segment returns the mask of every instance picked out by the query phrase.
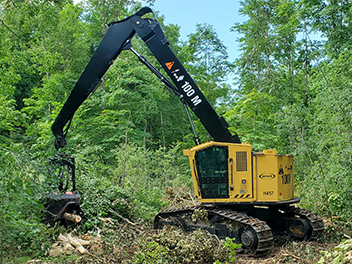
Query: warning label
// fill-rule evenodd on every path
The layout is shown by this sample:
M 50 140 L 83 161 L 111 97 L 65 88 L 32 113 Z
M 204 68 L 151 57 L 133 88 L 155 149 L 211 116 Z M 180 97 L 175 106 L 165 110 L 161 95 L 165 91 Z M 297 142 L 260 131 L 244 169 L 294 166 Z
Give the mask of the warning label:
M 170 62 L 165 63 L 165 64 L 169 70 L 171 70 L 174 64 L 174 61 Z

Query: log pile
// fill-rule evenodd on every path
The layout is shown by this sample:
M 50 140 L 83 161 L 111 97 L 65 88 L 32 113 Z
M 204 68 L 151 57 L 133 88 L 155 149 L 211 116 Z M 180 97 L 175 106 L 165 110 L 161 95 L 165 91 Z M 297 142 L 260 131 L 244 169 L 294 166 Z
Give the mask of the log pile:
M 70 254 L 74 253 L 78 255 L 87 254 L 93 254 L 88 251 L 94 251 L 94 254 L 99 255 L 102 251 L 101 240 L 101 236 L 93 237 L 87 235 L 79 236 L 81 237 L 74 236 L 70 233 L 66 234 L 59 234 L 57 241 L 54 242 L 51 249 L 49 251 L 49 257 L 56 257 L 62 254 Z

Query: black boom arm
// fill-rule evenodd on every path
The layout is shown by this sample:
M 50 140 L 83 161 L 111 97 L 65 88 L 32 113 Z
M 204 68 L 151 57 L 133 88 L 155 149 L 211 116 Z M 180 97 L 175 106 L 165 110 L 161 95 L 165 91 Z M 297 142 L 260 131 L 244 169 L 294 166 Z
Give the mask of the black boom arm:
M 199 119 L 213 139 L 220 142 L 241 143 L 237 135 L 232 135 L 228 129 L 228 125 L 223 117 L 219 117 L 173 52 L 169 46 L 169 42 L 156 19 L 142 18 L 146 13 L 153 13 L 150 8 L 144 7 L 135 14 L 123 20 L 111 23 L 107 32 L 76 84 L 52 126 L 52 130 L 55 136 L 55 147 L 58 149 L 65 147 L 67 143 L 65 138 L 68 128 L 63 132 L 65 126 L 72 118 L 75 112 L 86 99 L 98 86 L 102 77 L 122 50 L 130 48 L 132 38 L 137 33 L 152 52 L 177 88 L 177 93 L 182 100 L 186 103 Z

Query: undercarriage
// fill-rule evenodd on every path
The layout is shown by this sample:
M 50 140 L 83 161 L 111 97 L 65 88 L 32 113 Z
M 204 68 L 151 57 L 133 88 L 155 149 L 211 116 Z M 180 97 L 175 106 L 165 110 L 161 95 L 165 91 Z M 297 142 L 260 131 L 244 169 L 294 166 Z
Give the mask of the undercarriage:
M 274 235 L 280 235 L 287 234 L 299 240 L 315 240 L 320 236 L 324 229 L 323 221 L 321 217 L 307 210 L 292 206 L 277 207 L 277 206 L 266 207 L 262 206 L 258 207 L 253 206 L 249 207 L 242 207 L 208 206 L 203 205 L 199 206 L 163 210 L 155 217 L 154 226 L 155 229 L 161 229 L 166 225 L 176 226 L 187 232 L 191 232 L 197 229 L 202 229 L 221 238 L 235 238 L 234 243 L 243 245 L 238 252 L 239 253 L 251 255 L 257 257 L 266 255 L 270 252 L 274 239 Z

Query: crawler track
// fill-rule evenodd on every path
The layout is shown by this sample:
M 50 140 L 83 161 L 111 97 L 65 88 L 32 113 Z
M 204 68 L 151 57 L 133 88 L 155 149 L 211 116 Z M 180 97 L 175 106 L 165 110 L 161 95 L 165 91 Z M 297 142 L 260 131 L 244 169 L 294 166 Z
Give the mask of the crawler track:
M 307 235 L 306 239 L 311 240 L 315 240 L 319 238 L 322 234 L 325 228 L 324 225 L 323 220 L 320 216 L 315 213 L 311 212 L 310 210 L 304 209 L 297 207 L 290 206 L 286 211 L 286 213 L 290 214 L 294 214 L 296 216 L 307 219 L 312 227 L 312 229 L 311 233 Z
M 169 209 L 162 211 L 155 216 L 154 227 L 156 229 L 162 228 L 163 225 L 168 224 L 177 226 L 183 229 L 187 232 L 190 232 L 197 228 L 201 228 L 219 236 L 227 236 L 236 238 L 235 242 L 243 244 L 239 253 L 248 254 L 254 256 L 263 256 L 268 254 L 271 248 L 273 240 L 273 236 L 270 227 L 265 222 L 242 213 L 227 209 L 221 209 L 214 207 L 193 206 L 191 207 Z M 207 211 L 209 222 L 208 224 L 200 223 L 196 223 L 190 219 L 196 209 Z

